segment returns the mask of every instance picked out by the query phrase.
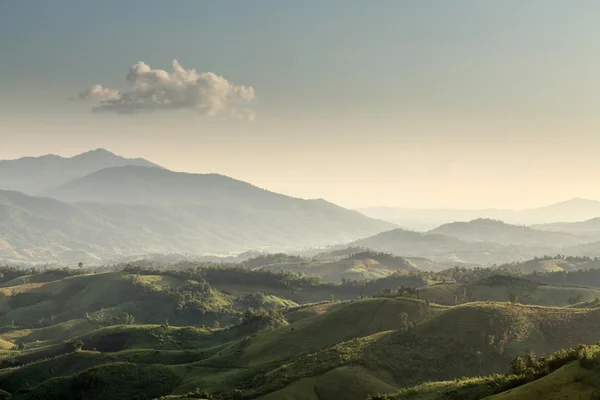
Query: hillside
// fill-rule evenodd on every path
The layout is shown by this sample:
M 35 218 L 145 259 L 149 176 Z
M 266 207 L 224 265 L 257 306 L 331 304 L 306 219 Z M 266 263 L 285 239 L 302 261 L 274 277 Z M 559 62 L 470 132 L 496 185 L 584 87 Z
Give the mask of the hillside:
M 335 281 L 352 280 L 361 281 L 382 278 L 395 273 L 403 273 L 407 274 L 419 270 L 411 260 L 402 257 L 394 256 L 390 254 L 367 251 L 363 251 L 351 254 L 346 257 L 328 261 L 319 261 L 318 259 L 308 260 L 294 260 L 279 262 L 267 263 L 259 267 L 266 270 L 293 273 L 300 273 L 307 276 L 317 277 L 329 281 Z
M 577 244 L 584 242 L 586 240 L 569 233 L 544 231 L 525 226 L 511 225 L 498 220 L 486 219 L 478 219 L 467 222 L 455 222 L 442 225 L 426 233 L 431 234 L 439 234 L 459 239 L 468 242 L 491 242 L 506 245 L 513 245 L 537 247 L 546 247 L 551 246 L 559 248 Z
M 111 399 L 118 395 L 139 400 L 169 395 L 178 398 L 205 398 L 208 393 L 220 399 L 278 399 L 363 400 L 369 395 L 388 392 L 391 399 L 418 393 L 434 399 L 446 392 L 500 394 L 507 383 L 501 375 L 464 381 L 457 378 L 508 372 L 516 356 L 534 355 L 540 358 L 562 348 L 595 343 L 600 325 L 600 309 L 532 306 L 502 302 L 473 302 L 444 307 L 429 299 L 428 289 L 440 290 L 445 284 L 420 287 L 416 290 L 394 290 L 401 286 L 392 275 L 376 282 L 387 282 L 385 295 L 358 300 L 352 285 L 333 285 L 306 277 L 242 268 L 204 268 L 162 271 L 131 267 L 123 271 L 95 274 L 65 270 L 31 273 L 8 268 L 2 269 L 0 312 L 0 370 L 0 386 L 16 399 L 62 399 L 74 388 L 88 399 Z M 563 304 L 567 291 L 595 289 L 541 285 L 521 278 L 497 277 L 462 285 L 476 298 L 518 288 L 523 299 L 528 290 L 551 299 L 548 304 Z M 331 295 L 344 301 L 330 301 Z
M 212 206 L 198 204 L 174 206 L 149 206 L 117 204 L 82 203 L 70 204 L 50 199 L 27 196 L 16 192 L 0 191 L 0 259 L 9 262 L 43 262 L 96 263 L 120 257 L 157 253 L 204 254 L 227 253 L 255 248 L 283 250 L 354 240 L 363 235 L 388 229 L 389 225 L 323 201 L 311 201 L 289 198 L 257 189 L 257 199 L 236 199 L 237 206 L 218 203 Z M 257 200 L 265 194 L 271 201 Z
M 567 306 L 600 298 L 600 289 L 579 286 L 553 285 L 535 282 L 525 277 L 503 276 L 493 276 L 470 283 L 463 284 L 451 283 L 442 283 L 426 286 L 419 289 L 419 297 L 441 304 L 450 305 L 476 301 L 494 301 L 505 302 L 512 301 L 524 304 L 554 306 Z
M 27 157 L 14 160 L 0 160 L 0 190 L 12 190 L 34 195 L 41 193 L 72 180 L 106 168 L 131 165 L 149 167 L 161 167 L 144 159 L 128 159 L 114 154 L 103 149 L 98 149 L 68 158 L 52 155 L 37 157 Z
M 508 245 L 486 242 L 469 242 L 441 234 L 427 234 L 399 229 L 395 229 L 390 231 L 384 232 L 354 242 L 350 245 L 365 247 L 377 251 L 388 252 L 405 257 L 424 257 L 438 263 L 452 262 L 456 265 L 478 264 L 483 265 L 495 263 L 504 263 L 527 260 L 539 255 L 552 253 L 556 250 L 545 246 L 535 247 Z
M 485 377 L 463 378 L 452 381 L 430 382 L 416 386 L 404 388 L 394 394 L 382 394 L 373 396 L 372 400 L 406 400 L 410 399 L 441 400 L 449 400 L 459 398 L 465 400 L 515 400 L 522 399 L 545 400 L 564 400 L 597 399 L 600 395 L 600 383 L 597 377 L 600 370 L 598 361 L 599 351 L 598 346 L 579 345 L 573 348 L 560 350 L 547 357 L 539 358 L 521 358 L 520 362 L 515 362 L 510 374 L 492 375 Z
M 503 265 L 500 267 L 516 269 L 525 273 L 559 272 L 575 272 L 579 270 L 596 269 L 600 268 L 600 260 L 596 258 L 592 258 L 584 256 L 553 256 L 555 257 L 547 256 L 543 257 L 537 257 L 531 260 Z

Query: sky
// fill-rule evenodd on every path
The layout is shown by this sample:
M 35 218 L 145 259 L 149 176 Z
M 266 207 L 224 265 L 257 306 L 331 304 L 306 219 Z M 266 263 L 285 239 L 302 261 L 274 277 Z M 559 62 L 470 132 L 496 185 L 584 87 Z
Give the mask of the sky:
M 100 2 L 23 0 L 0 2 L 0 160 L 47 154 L 69 156 L 100 147 L 128 157 L 143 157 L 177 171 L 225 174 L 277 192 L 305 198 L 323 198 L 347 207 L 373 206 L 483 208 L 529 208 L 575 197 L 600 198 L 598 150 L 600 121 L 600 1 L 513 0 L 499 1 L 305 0 L 203 1 L 105 0 Z

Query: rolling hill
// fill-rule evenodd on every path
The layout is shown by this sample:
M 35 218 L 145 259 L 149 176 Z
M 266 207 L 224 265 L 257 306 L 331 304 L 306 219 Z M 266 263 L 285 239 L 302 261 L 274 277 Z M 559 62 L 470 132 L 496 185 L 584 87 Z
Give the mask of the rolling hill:
M 548 359 L 540 358 L 539 368 L 514 375 L 477 376 L 510 372 L 516 356 L 545 357 L 562 348 L 595 343 L 600 325 L 599 308 L 540 307 L 502 302 L 473 302 L 447 307 L 423 298 L 427 285 L 408 298 L 395 293 L 349 301 L 308 304 L 298 299 L 319 292 L 322 299 L 333 293 L 341 294 L 343 285 L 326 284 L 297 276 L 237 268 L 209 268 L 161 271 L 130 267 L 122 271 L 92 274 L 62 270 L 23 275 L 23 271 L 4 269 L 1 283 L 0 340 L 0 386 L 17 400 L 43 398 L 51 400 L 65 398 L 75 390 L 81 398 L 106 399 L 126 396 L 131 399 L 186 398 L 253 399 L 278 399 L 363 400 L 368 396 L 393 399 L 476 399 L 485 396 L 534 391 L 546 394 L 544 376 L 554 377 L 569 386 L 582 380 L 562 378 L 562 366 L 579 376 L 585 371 L 570 366 L 580 355 L 593 351 L 588 346 L 560 352 Z M 507 284 L 513 288 L 532 284 L 518 280 L 476 283 L 493 289 L 479 291 L 482 297 Z M 560 304 L 562 298 L 558 288 L 545 293 Z M 258 287 L 273 290 L 273 294 L 256 293 Z
M 463 265 L 478 264 L 482 265 L 498 263 L 504 263 L 527 260 L 539 255 L 552 253 L 556 250 L 551 247 L 534 247 L 511 245 L 505 245 L 489 242 L 469 242 L 445 235 L 434 233 L 428 234 L 398 229 L 384 232 L 353 242 L 351 246 L 367 247 L 376 251 L 388 252 L 405 257 L 424 257 L 438 263 L 445 263 L 450 262 Z
M 360 281 L 385 277 L 395 273 L 403 273 L 407 274 L 418 270 L 418 267 L 409 259 L 388 254 L 368 251 L 361 251 L 336 260 L 320 261 L 318 259 L 308 260 L 297 260 L 269 263 L 259 267 L 266 270 L 293 273 L 301 273 L 307 276 L 317 277 L 329 281 L 355 280 Z
M 66 158 L 54 155 L 49 155 L 38 157 L 27 157 L 14 160 L 0 160 L 0 190 L 8 190 L 17 191 L 32 195 L 36 195 L 74 179 L 79 178 L 102 169 L 113 167 L 131 165 L 150 167 L 160 167 L 153 163 L 140 158 L 134 159 L 128 159 L 114 154 L 103 149 L 97 149 L 70 158 Z
M 512 296 L 520 303 L 524 304 L 554 306 L 567 306 L 583 302 L 590 302 L 600 297 L 600 290 L 596 288 L 578 286 L 558 285 L 553 285 L 535 282 L 525 277 L 494 276 L 467 284 L 448 283 L 440 283 L 419 288 L 420 297 L 444 305 L 450 305 L 476 301 L 489 301 L 508 302 Z
M 478 219 L 467 222 L 456 222 L 445 224 L 427 232 L 429 234 L 439 234 L 459 239 L 468 242 L 491 242 L 506 245 L 515 245 L 537 247 L 543 247 L 547 246 L 558 247 L 563 247 L 583 243 L 585 239 L 566 232 L 554 231 L 544 231 L 525 226 L 521 226 L 508 224 L 501 221 L 489 219 Z

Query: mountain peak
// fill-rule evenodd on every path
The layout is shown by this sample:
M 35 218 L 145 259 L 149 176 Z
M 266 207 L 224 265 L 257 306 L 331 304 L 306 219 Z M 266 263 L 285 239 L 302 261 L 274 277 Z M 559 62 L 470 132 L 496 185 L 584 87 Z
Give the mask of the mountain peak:
M 91 156 L 109 156 L 121 158 L 125 158 L 120 156 L 119 156 L 105 149 L 101 148 L 97 148 L 97 149 L 92 150 L 76 155 L 70 158 L 77 158 Z
M 107 168 L 132 165 L 148 167 L 161 167 L 149 161 L 139 158 L 125 158 L 102 148 L 98 148 L 72 157 L 65 157 L 51 154 L 38 157 L 26 157 L 14 160 L 8 160 L 0 162 L 0 189 L 18 191 L 32 195 L 36 195 L 75 179 L 79 178 L 100 170 Z

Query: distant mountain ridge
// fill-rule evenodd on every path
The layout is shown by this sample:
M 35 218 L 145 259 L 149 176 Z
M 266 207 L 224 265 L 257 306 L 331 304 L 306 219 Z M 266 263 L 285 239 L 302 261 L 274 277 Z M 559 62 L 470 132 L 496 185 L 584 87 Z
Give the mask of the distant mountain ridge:
M 226 254 L 252 249 L 280 251 L 346 242 L 387 229 L 394 226 L 321 201 L 282 201 L 277 212 L 269 212 L 269 208 L 238 207 L 200 204 L 159 206 L 99 203 L 93 202 L 71 204 L 48 198 L 35 197 L 12 191 L 0 191 L 0 261 L 15 263 L 79 262 L 98 263 L 118 257 L 148 254 Z
M 249 200 L 272 206 L 272 202 L 283 198 L 296 202 L 303 202 L 307 200 L 290 197 L 259 188 L 246 182 L 215 173 L 203 174 L 176 172 L 170 170 L 127 165 L 103 169 L 73 180 L 44 192 L 44 196 L 68 202 L 91 202 L 133 204 L 154 205 L 170 205 L 203 204 L 222 206 L 229 203 Z
M 561 247 L 583 243 L 584 239 L 567 232 L 559 232 L 538 230 L 531 227 L 514 225 L 508 224 L 502 221 L 481 218 L 467 222 L 455 222 L 439 226 L 439 227 L 427 232 L 427 234 L 440 234 L 452 237 L 469 242 L 492 242 L 504 245 L 537 246 L 552 246 Z
M 386 252 L 405 257 L 425 257 L 437 263 L 454 263 L 458 265 L 478 264 L 485 265 L 522 261 L 563 251 L 565 254 L 580 255 L 577 247 L 586 241 L 586 237 L 580 237 L 562 232 L 546 232 L 527 227 L 506 224 L 501 221 L 480 219 L 467 222 L 457 222 L 444 225 L 427 232 L 415 232 L 400 228 L 376 234 L 372 236 L 352 242 L 349 246 L 364 247 L 374 250 Z
M 510 224 L 523 224 L 527 225 L 557 222 L 574 222 L 586 220 L 600 216 L 600 201 L 579 198 L 572 199 L 542 207 L 522 210 L 496 209 L 418 209 L 391 207 L 374 207 L 357 209 L 362 213 L 371 217 L 385 220 L 396 224 L 407 229 L 422 231 L 430 230 L 440 225 L 458 221 L 470 221 L 476 219 L 489 219 L 500 220 Z
M 163 168 L 158 165 L 141 158 L 128 159 L 112 153 L 104 149 L 97 149 L 68 158 L 55 155 L 48 155 L 37 157 L 28 157 L 12 160 L 0 160 L 0 190 L 12 190 L 32 195 L 36 195 L 72 180 L 106 168 L 130 165 L 137 166 Z

